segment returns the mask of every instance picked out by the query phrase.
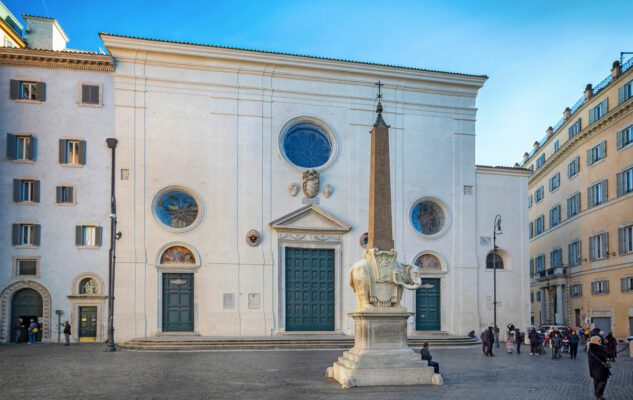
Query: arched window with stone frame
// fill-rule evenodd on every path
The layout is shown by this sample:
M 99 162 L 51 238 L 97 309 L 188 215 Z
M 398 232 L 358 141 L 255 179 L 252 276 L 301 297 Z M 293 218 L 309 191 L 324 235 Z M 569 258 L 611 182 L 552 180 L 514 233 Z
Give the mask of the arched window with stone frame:
M 96 278 L 90 277 L 86 277 L 80 281 L 78 291 L 80 295 L 99 295 L 99 283 Z
M 496 255 L 494 251 L 490 251 L 492 252 L 489 252 L 486 258 L 486 269 L 504 269 L 504 262 L 503 257 L 497 251 Z

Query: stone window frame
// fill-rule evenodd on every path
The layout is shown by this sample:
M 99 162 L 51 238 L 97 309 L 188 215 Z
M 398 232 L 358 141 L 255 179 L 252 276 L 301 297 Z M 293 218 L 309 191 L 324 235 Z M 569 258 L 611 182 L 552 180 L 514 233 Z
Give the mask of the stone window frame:
M 416 261 L 423 255 L 431 255 L 437 258 L 440 264 L 440 270 L 436 272 L 432 272 L 428 271 L 426 272 L 423 270 L 420 271 L 422 277 L 434 277 L 438 275 L 444 275 L 448 273 L 448 264 L 445 257 L 439 253 L 435 251 L 431 250 L 423 250 L 414 255 L 411 262 L 412 265 L 416 265 Z
M 415 233 L 417 237 L 426 240 L 435 240 L 440 238 L 446 234 L 450 229 L 452 220 L 450 210 L 444 201 L 439 196 L 433 195 L 424 195 L 416 198 L 414 201 L 410 202 L 408 209 L 407 218 L 408 224 L 411 230 Z M 437 233 L 429 235 L 419 232 L 413 224 L 412 219 L 412 214 L 415 207 L 425 201 L 431 201 L 437 204 L 442 210 L 445 217 L 444 226 Z
M 82 82 L 78 82 L 77 89 L 77 103 L 80 107 L 99 108 L 104 108 L 103 97 L 103 84 L 98 82 L 80 81 Z M 82 99 L 83 99 L 82 93 L 83 89 L 83 86 L 99 86 L 99 101 L 97 104 L 87 103 L 83 103 Z
M 313 169 L 321 173 L 322 172 L 327 170 L 335 163 L 339 156 L 340 150 L 340 142 L 338 133 L 332 127 L 333 125 L 325 121 L 324 119 L 306 115 L 293 117 L 286 122 L 279 131 L 277 138 L 277 150 L 279 155 L 286 165 L 295 171 L 302 172 L 308 169 Z M 298 166 L 291 162 L 285 153 L 283 143 L 286 135 L 293 127 L 300 123 L 312 123 L 320 127 L 327 136 L 328 134 L 331 145 L 331 153 L 329 159 L 322 166 L 311 168 L 306 168 Z
M 15 279 L 22 280 L 27 280 L 36 278 L 40 278 L 40 274 L 41 256 L 12 256 L 12 273 L 11 277 Z M 33 275 L 22 275 L 18 274 L 18 260 L 36 261 L 36 273 Z

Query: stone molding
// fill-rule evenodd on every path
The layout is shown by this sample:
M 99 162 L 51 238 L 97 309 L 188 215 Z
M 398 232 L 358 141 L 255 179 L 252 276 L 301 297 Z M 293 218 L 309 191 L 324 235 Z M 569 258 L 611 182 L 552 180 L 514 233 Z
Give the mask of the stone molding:
M 341 235 L 321 235 L 317 234 L 311 235 L 312 234 L 292 233 L 279 233 L 279 241 L 293 241 L 316 242 L 341 242 Z
M 42 341 L 46 341 L 50 340 L 51 306 L 51 297 L 47 289 L 39 283 L 34 281 L 20 281 L 12 284 L 5 288 L 0 296 L 0 343 L 8 343 L 10 339 L 10 334 L 11 324 L 10 315 L 11 301 L 14 293 L 22 289 L 27 288 L 37 291 L 42 297 L 43 304 L 42 305 Z
M 93 53 L 82 52 L 62 51 L 45 50 L 22 48 L 10 48 L 0 47 L 0 65 L 8 65 L 47 68 L 54 68 L 78 70 L 89 70 L 107 72 L 112 72 L 115 70 L 114 59 L 112 56 Z
M 314 204 L 310 204 L 305 206 L 274 220 L 269 223 L 270 227 L 280 233 L 290 233 L 307 235 L 311 234 L 315 235 L 315 238 L 324 234 L 345 234 L 351 230 L 351 226 Z M 293 239 L 296 240 L 307 240 L 305 239 Z M 313 221 L 306 221 L 311 218 Z

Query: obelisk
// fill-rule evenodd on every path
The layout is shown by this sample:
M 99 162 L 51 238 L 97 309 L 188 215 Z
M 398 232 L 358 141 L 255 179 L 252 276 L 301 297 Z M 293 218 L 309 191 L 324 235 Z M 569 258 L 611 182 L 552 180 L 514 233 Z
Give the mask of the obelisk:
M 407 345 L 407 321 L 413 314 L 401 305 L 403 289 L 418 289 L 421 284 L 419 267 L 397 261 L 397 255 L 394 249 L 392 225 L 390 177 L 389 128 L 382 117 L 381 88 L 380 80 L 377 84 L 379 88 L 376 120 L 371 131 L 369 214 L 368 244 L 362 259 L 352 266 L 350 272 L 350 282 L 356 298 L 356 309 L 348 315 L 354 319 L 355 339 L 354 347 L 345 353 L 327 370 L 326 375 L 336 380 L 345 388 L 358 386 L 436 384 L 442 384 L 442 377 L 424 362 Z

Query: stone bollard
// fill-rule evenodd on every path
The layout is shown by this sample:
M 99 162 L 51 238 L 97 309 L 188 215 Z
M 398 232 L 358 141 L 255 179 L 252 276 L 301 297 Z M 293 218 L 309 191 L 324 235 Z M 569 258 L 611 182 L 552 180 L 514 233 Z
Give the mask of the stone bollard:
M 633 357 L 633 340 L 629 341 L 629 349 L 630 357 Z

